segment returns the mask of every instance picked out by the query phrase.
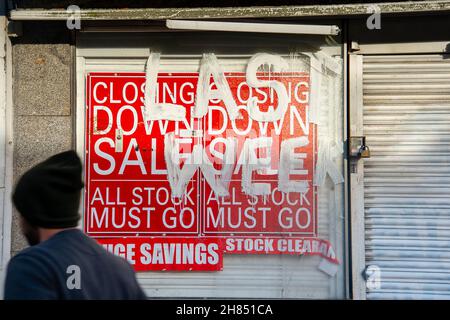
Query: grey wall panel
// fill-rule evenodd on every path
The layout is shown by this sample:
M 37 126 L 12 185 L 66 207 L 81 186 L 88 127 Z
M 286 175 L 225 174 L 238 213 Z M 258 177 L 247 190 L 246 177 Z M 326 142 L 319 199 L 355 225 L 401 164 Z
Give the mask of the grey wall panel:
M 23 26 L 23 35 L 13 39 L 12 55 L 13 63 L 13 99 L 14 125 L 14 184 L 23 173 L 32 166 L 56 153 L 70 149 L 73 147 L 72 130 L 71 71 L 73 61 L 71 53 L 70 34 L 64 23 L 35 23 L 25 22 Z M 27 245 L 20 231 L 18 211 L 14 210 L 12 220 L 12 229 L 11 250 L 13 255 L 22 249 Z

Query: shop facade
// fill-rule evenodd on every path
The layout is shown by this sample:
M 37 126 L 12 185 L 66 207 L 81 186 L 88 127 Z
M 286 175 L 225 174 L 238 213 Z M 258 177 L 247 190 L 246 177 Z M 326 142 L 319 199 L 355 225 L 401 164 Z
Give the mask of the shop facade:
M 247 8 L 161 9 L 90 9 L 81 7 L 81 11 L 53 8 L 5 7 L 2 86 L 3 98 L 0 119 L 4 124 L 2 168 L 3 221 L 2 269 L 10 257 L 25 247 L 9 197 L 15 181 L 27 168 L 59 150 L 75 149 L 83 160 L 85 189 L 80 209 L 84 215 L 80 227 L 110 250 L 128 259 L 139 273 L 138 277 L 149 298 L 290 298 L 325 299 L 448 298 L 450 286 L 449 261 L 449 164 L 450 110 L 448 46 L 448 0 L 411 3 Z

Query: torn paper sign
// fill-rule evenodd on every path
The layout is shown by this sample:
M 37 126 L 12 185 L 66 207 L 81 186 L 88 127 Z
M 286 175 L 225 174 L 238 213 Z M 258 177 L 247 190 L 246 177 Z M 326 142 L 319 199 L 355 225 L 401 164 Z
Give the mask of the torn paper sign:
M 326 258 L 322 258 L 318 266 L 318 269 L 331 277 L 335 276 L 339 268 L 339 265 L 335 263 L 331 262 L 327 259 Z
M 310 238 L 306 237 L 302 238 L 292 237 L 268 237 L 257 237 L 251 238 L 235 237 L 226 239 L 224 248 L 226 253 L 241 254 L 253 254 L 257 253 L 274 254 L 304 255 L 313 256 L 319 256 L 328 263 L 337 268 L 340 263 L 336 256 L 335 251 L 330 242 L 326 240 L 318 238 Z M 332 270 L 333 268 L 322 263 L 321 266 L 323 268 L 328 267 L 328 270 Z

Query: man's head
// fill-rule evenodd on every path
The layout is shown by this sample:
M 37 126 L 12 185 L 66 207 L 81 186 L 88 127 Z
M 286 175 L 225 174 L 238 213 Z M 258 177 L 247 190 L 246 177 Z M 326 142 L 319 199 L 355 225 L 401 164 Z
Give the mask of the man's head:
M 15 206 L 21 215 L 22 219 L 21 225 L 22 231 L 30 244 L 33 245 L 40 242 L 39 229 L 63 229 L 76 227 L 80 218 L 78 211 L 79 207 L 81 192 L 83 185 L 81 178 L 82 165 L 80 160 L 75 151 L 68 151 L 53 156 L 33 167 L 22 176 L 18 182 L 12 196 L 13 202 Z

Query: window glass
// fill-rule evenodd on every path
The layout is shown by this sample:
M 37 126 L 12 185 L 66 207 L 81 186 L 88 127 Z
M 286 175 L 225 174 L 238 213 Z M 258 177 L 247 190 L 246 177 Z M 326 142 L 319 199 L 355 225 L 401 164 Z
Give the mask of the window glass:
M 323 37 L 185 32 L 153 34 L 84 34 L 78 41 L 78 56 L 85 56 L 83 71 L 86 109 L 84 135 L 86 193 L 84 199 L 84 230 L 113 252 L 128 259 L 139 272 L 139 279 L 150 297 L 323 298 L 343 298 L 345 285 L 344 258 L 343 88 L 342 49 L 339 38 Z

